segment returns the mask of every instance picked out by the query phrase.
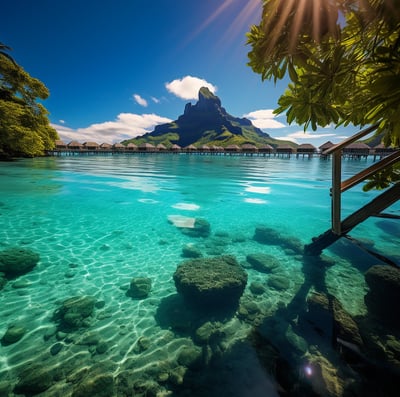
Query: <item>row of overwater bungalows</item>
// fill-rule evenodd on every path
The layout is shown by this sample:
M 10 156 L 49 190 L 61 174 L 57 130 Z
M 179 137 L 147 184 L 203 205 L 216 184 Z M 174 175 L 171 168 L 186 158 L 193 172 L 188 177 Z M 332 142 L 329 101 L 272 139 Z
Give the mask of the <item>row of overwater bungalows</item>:
M 279 145 L 274 148 L 270 144 L 262 145 L 258 147 L 252 144 L 234 145 L 229 145 L 225 147 L 212 145 L 202 145 L 198 147 L 191 145 L 184 147 L 174 144 L 168 148 L 164 144 L 153 145 L 149 143 L 144 143 L 137 145 L 130 143 L 126 145 L 119 143 L 112 144 L 106 143 L 99 144 L 95 142 L 88 142 L 80 143 L 76 141 L 72 141 L 67 144 L 60 140 L 56 140 L 56 148 L 48 153 L 55 155 L 64 153 L 68 154 L 83 153 L 91 153 L 95 154 L 108 153 L 161 153 L 159 152 L 169 153 L 232 154 L 254 154 L 284 156 L 290 157 L 291 155 L 302 156 L 311 156 L 317 154 L 323 155 L 323 152 L 334 145 L 330 140 L 317 148 L 311 144 L 301 144 L 294 148 L 286 144 Z M 370 155 L 381 158 L 391 153 L 395 149 L 386 147 L 382 144 L 378 145 L 373 148 L 364 143 L 358 142 L 349 145 L 343 149 L 343 157 L 357 158 L 366 157 Z

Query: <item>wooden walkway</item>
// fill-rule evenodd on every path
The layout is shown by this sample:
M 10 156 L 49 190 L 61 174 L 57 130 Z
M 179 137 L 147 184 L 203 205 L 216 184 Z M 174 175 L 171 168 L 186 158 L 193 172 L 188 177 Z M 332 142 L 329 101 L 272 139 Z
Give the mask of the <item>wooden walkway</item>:
M 331 228 L 324 233 L 317 237 L 312 239 L 312 243 L 306 245 L 304 250 L 306 255 L 320 255 L 323 250 L 348 233 L 356 226 L 372 216 L 387 216 L 381 212 L 400 199 L 400 182 L 395 183 L 370 202 L 343 220 L 341 220 L 341 194 L 351 188 L 384 169 L 393 165 L 400 161 L 400 150 L 395 151 L 371 166 L 351 177 L 345 181 L 341 182 L 341 173 L 342 149 L 351 143 L 356 141 L 374 131 L 378 126 L 372 126 L 360 132 L 325 151 L 323 155 L 332 155 L 331 221 Z M 392 215 L 391 218 L 400 218 Z

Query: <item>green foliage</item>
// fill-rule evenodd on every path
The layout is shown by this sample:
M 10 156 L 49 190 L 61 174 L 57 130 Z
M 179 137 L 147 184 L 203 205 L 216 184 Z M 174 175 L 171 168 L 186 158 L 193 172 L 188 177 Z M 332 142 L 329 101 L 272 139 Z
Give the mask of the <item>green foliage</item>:
M 320 7 L 314 7 L 314 1 L 301 0 L 293 2 L 282 0 L 264 0 L 262 19 L 258 26 L 253 26 L 248 34 L 248 43 L 253 47 L 249 54 L 249 66 L 265 80 L 270 78 L 276 81 L 288 75 L 291 81 L 287 89 L 280 98 L 275 113 L 286 112 L 288 124 L 295 122 L 315 130 L 319 126 L 323 127 L 329 124 L 362 126 L 378 124 L 377 134 L 384 133 L 384 142 L 398 146 L 400 142 L 400 0 L 368 0 L 362 1 L 328 0 L 320 2 Z M 339 20 L 340 14 L 345 22 Z
M 27 156 L 32 156 L 43 155 L 46 150 L 53 148 L 57 137 L 57 132 L 50 125 L 48 118 L 48 113 L 44 106 L 36 101 L 46 99 L 49 93 L 44 84 L 37 79 L 33 78 L 8 55 L 5 51 L 10 49 L 0 43 L 0 157 Z
M 373 189 L 381 190 L 386 188 L 390 186 L 391 184 L 400 182 L 400 162 L 394 165 L 386 168 L 380 172 L 376 174 L 363 186 L 363 190 L 366 191 Z

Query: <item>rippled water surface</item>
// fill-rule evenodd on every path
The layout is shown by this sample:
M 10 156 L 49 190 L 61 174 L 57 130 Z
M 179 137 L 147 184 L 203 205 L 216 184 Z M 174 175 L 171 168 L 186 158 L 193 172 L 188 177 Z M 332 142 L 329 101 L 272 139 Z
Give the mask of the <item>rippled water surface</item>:
M 12 324 L 24 327 L 24 336 L 17 342 L 0 346 L 0 395 L 21 395 L 65 396 L 102 395 L 99 390 L 107 390 L 106 395 L 127 396 L 133 395 L 266 396 L 278 395 L 279 391 L 274 374 L 262 359 L 250 336 L 256 328 L 274 317 L 276 312 L 291 303 L 309 277 L 306 273 L 302 253 L 292 248 L 306 244 L 330 227 L 330 204 L 331 162 L 317 158 L 283 158 L 224 156 L 161 155 L 120 155 L 99 157 L 79 156 L 25 160 L 0 164 L 0 251 L 15 246 L 33 250 L 40 255 L 40 261 L 31 272 L 8 281 L 0 292 L 0 338 Z M 192 312 L 185 307 L 176 291 L 173 276 L 177 266 L 185 260 L 182 248 L 194 247 L 205 257 L 231 254 L 245 267 L 249 279 L 238 311 L 218 318 Z M 341 242 L 326 251 L 326 257 L 335 264 L 326 271 L 325 280 L 329 292 L 335 295 L 350 314 L 354 316 L 365 314 L 364 297 L 366 289 L 363 273 L 374 261 L 360 250 Z M 369 242 L 376 251 L 398 261 L 399 228 L 392 220 L 370 219 L 353 231 L 352 236 Z M 53 315 L 67 298 L 89 295 L 97 301 L 89 324 L 72 332 L 62 332 Z M 246 262 L 247 255 L 255 253 L 269 254 L 280 262 L 280 275 L 290 281 L 285 288 L 274 288 L 267 284 L 270 275 L 256 270 Z M 370 200 L 376 193 L 364 193 L 359 187 L 343 194 L 343 216 L 347 215 Z M 133 299 L 125 294 L 133 277 L 151 278 L 152 289 L 147 299 Z M 221 329 L 218 343 L 199 343 L 195 336 L 198 328 L 206 322 Z M 193 225 L 197 218 L 210 223 L 211 233 L 208 237 L 194 237 L 182 233 L 181 225 Z M 258 227 L 267 227 L 279 233 L 283 245 L 262 243 L 253 238 Z M 367 165 L 369 161 L 343 160 L 343 178 L 348 177 Z M 305 340 L 303 352 L 295 342 L 296 359 L 289 354 L 286 359 L 300 362 L 311 350 L 312 342 Z M 33 371 L 35 379 L 24 388 L 20 383 L 33 363 L 42 367 Z M 181 358 L 183 349 L 201 355 L 196 365 Z M 264 292 L 255 294 L 249 287 L 253 283 L 263 284 Z M 253 302 L 256 306 L 254 317 L 248 313 Z M 398 214 L 399 207 L 394 206 L 387 211 Z

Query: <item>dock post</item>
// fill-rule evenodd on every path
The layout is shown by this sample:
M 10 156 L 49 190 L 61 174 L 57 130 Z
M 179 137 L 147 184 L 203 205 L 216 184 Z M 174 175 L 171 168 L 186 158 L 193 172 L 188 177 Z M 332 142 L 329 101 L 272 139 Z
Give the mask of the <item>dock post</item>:
M 341 150 L 337 150 L 332 155 L 332 179 L 331 198 L 332 202 L 331 211 L 331 221 L 332 231 L 336 234 L 340 236 L 341 234 Z

